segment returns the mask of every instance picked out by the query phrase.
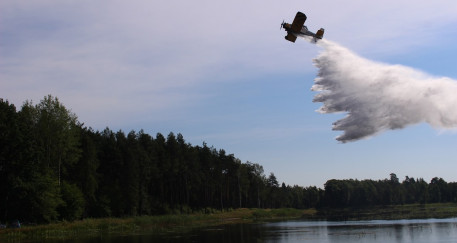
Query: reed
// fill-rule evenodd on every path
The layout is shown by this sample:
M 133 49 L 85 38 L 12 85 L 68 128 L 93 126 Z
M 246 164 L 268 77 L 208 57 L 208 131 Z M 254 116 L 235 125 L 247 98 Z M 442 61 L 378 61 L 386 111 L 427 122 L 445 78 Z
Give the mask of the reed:
M 457 217 L 457 203 L 434 203 L 432 204 L 417 204 L 395 205 L 365 207 L 353 208 L 341 208 L 337 209 L 333 208 L 320 209 L 317 214 L 305 218 L 315 219 L 314 218 L 330 220 L 370 220 L 381 219 L 386 220 L 409 219 L 434 218 L 446 218 Z
M 19 240 L 33 240 L 42 241 L 48 239 L 68 239 L 86 237 L 113 235 L 123 235 L 148 232 L 149 233 L 160 233 L 182 231 L 187 231 L 199 227 L 238 223 L 246 223 L 263 220 L 299 218 L 307 211 L 295 209 L 254 209 L 240 208 L 242 209 L 219 211 L 214 209 L 192 214 L 177 214 L 150 216 L 141 216 L 126 218 L 91 218 L 69 222 L 58 222 L 44 225 L 24 226 L 19 229 L 0 229 L 0 240 L 14 241 Z
M 418 204 L 383 206 L 356 208 L 328 209 L 308 209 L 304 210 L 287 208 L 273 209 L 242 208 L 233 210 L 229 209 L 223 211 L 212 209 L 205 209 L 199 212 L 190 214 L 175 214 L 148 216 L 141 216 L 125 218 L 90 218 L 69 222 L 65 221 L 42 225 L 26 225 L 19 229 L 0 229 L 0 242 L 6 241 L 12 242 L 24 240 L 31 241 L 43 241 L 49 239 L 73 239 L 87 237 L 114 235 L 125 235 L 141 233 L 158 233 L 185 232 L 196 228 L 228 224 L 247 223 L 277 220 L 300 219 L 347 220 L 397 219 L 430 218 L 442 218 L 457 217 L 457 203 L 437 203 L 435 204 Z

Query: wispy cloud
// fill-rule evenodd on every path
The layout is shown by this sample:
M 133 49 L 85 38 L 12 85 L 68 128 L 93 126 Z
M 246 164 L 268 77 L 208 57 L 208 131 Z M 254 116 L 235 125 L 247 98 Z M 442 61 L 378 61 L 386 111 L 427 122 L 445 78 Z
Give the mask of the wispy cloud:
M 225 81 L 236 81 L 240 78 L 253 77 L 270 73 L 288 73 L 314 72 L 312 65 L 303 65 L 303 60 L 310 60 L 317 51 L 315 47 L 304 43 L 289 44 L 284 42 L 279 27 L 281 19 L 291 21 L 296 11 L 301 10 L 309 14 L 308 24 L 311 28 L 326 27 L 328 38 L 336 38 L 362 47 L 382 49 L 379 44 L 388 39 L 394 40 L 397 47 L 408 45 L 399 43 L 404 37 L 424 35 L 423 24 L 431 29 L 430 38 L 434 37 L 434 27 L 455 21 L 457 8 L 453 1 L 414 4 L 410 6 L 409 1 L 374 3 L 311 3 L 305 5 L 300 1 L 288 4 L 270 1 L 231 1 L 222 3 L 211 1 L 128 1 L 70 1 L 60 2 L 44 0 L 29 2 L 7 0 L 0 2 L 0 60 L 1 96 L 15 103 L 19 103 L 26 99 L 37 100 L 50 93 L 59 97 L 89 122 L 105 122 L 105 118 L 93 117 L 98 112 L 107 112 L 110 119 L 121 120 L 133 111 L 139 111 L 133 116 L 142 117 L 141 111 L 148 110 L 161 112 L 168 109 L 181 109 L 182 105 L 197 104 L 209 96 L 200 92 L 198 87 L 211 83 Z

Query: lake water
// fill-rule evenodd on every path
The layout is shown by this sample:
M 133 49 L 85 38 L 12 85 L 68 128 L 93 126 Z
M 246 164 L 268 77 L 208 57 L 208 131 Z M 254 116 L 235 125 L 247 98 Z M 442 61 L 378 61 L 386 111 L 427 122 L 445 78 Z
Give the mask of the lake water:
M 451 218 L 447 219 L 427 219 L 405 220 L 381 220 L 359 221 L 290 221 L 256 224 L 243 224 L 229 225 L 199 229 L 186 233 L 179 234 L 151 235 L 151 234 L 128 236 L 105 237 L 73 241 L 86 243 L 105 242 L 115 243 L 126 242 L 212 242 L 220 243 L 227 242 L 314 242 L 322 243 L 385 242 L 421 242 L 425 243 L 436 242 L 457 242 L 457 218 Z

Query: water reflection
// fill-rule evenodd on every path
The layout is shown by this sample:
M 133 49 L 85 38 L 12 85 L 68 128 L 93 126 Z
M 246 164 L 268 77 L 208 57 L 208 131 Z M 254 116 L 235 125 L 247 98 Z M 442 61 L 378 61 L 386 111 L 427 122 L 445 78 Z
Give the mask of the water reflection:
M 265 227 L 272 234 L 264 240 L 267 242 L 303 242 L 303 241 L 316 242 L 388 242 L 457 242 L 457 218 L 450 219 L 435 219 L 413 220 L 388 220 L 354 221 L 338 222 L 320 221 L 315 222 L 305 221 L 292 221 L 266 224 Z
M 185 233 L 175 234 L 171 233 L 158 235 L 159 234 L 149 234 L 129 236 L 105 237 L 101 237 L 89 239 L 82 239 L 70 241 L 74 243 L 103 243 L 107 242 L 111 243 L 130 242 L 136 243 L 153 242 L 168 242 L 172 243 L 185 242 L 215 242 L 219 243 L 230 242 L 308 242 L 331 243 L 368 242 L 427 242 L 457 242 L 457 218 L 451 218 L 449 219 L 396 220 L 347 221 L 291 221 L 257 224 L 244 224 L 220 226 L 200 229 Z

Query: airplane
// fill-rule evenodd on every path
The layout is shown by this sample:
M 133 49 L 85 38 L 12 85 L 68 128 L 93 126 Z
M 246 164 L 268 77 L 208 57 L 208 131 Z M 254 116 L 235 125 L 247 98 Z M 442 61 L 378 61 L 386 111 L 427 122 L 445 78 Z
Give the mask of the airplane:
M 324 34 L 324 30 L 325 29 L 321 28 L 315 33 L 314 33 L 308 30 L 308 29 L 304 24 L 307 18 L 305 14 L 301 12 L 297 12 L 297 13 L 292 23 L 293 24 L 286 23 L 283 21 L 281 25 L 280 29 L 284 28 L 287 32 L 287 36 L 285 36 L 285 39 L 294 43 L 297 38 L 297 36 L 311 36 L 314 38 L 314 42 L 317 42 L 317 39 L 322 39 Z

